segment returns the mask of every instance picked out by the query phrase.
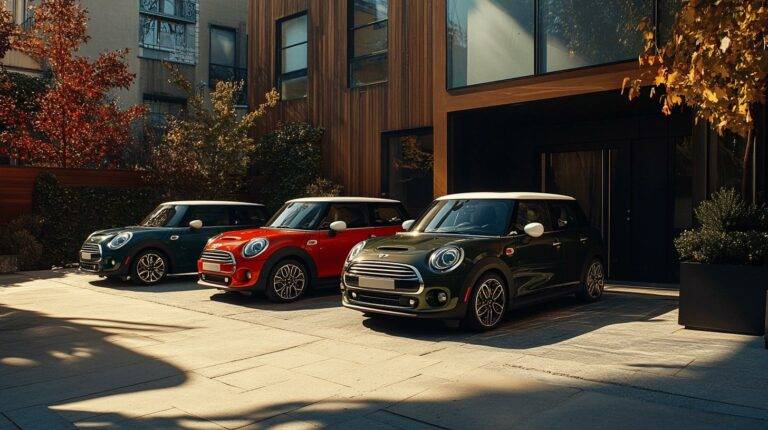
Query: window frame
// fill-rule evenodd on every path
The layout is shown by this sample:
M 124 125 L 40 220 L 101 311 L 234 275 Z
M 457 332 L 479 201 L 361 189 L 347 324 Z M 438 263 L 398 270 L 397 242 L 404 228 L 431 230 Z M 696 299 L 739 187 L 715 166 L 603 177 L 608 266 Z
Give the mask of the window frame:
M 281 101 L 300 100 L 308 99 L 309 91 L 308 72 L 309 66 L 309 14 L 307 9 L 299 12 L 283 17 L 275 21 L 275 86 L 281 93 Z M 286 46 L 282 46 L 282 27 L 284 23 L 301 17 L 307 16 L 307 38 L 305 42 L 298 43 Z M 283 51 L 301 45 L 306 45 L 306 68 L 286 73 L 282 73 L 282 55 Z M 303 77 L 307 78 L 307 91 L 303 97 L 284 99 L 282 92 L 282 83 L 286 80 L 296 79 Z
M 354 22 L 355 14 L 355 0 L 347 0 L 347 87 L 351 89 L 360 88 L 376 85 L 389 82 L 389 66 L 388 62 L 389 56 L 389 15 L 390 11 L 389 4 L 389 0 L 387 0 L 387 18 L 381 19 L 357 26 L 356 27 Z M 355 51 L 354 38 L 355 31 L 381 24 L 386 22 L 387 34 L 387 48 L 379 51 L 358 56 L 355 56 Z M 384 79 L 363 84 L 355 84 L 353 78 L 353 64 L 373 59 L 383 59 L 387 66 L 386 75 Z
M 540 0 L 534 0 L 534 32 L 533 36 L 534 46 L 534 73 L 529 75 L 520 76 L 492 81 L 460 86 L 452 87 L 447 77 L 451 75 L 451 64 L 448 60 L 448 54 L 450 47 L 450 43 L 448 35 L 449 3 L 452 0 L 446 0 L 444 10 L 444 20 L 445 28 L 443 40 L 445 51 L 445 81 L 444 79 L 445 90 L 449 92 L 459 91 L 492 85 L 497 85 L 527 79 L 573 72 L 587 70 L 595 68 L 627 63 L 636 61 L 636 57 L 616 61 L 547 72 L 541 71 L 540 52 L 540 46 L 542 38 L 546 35 L 542 32 L 540 18 Z M 660 34 L 659 30 L 660 16 L 659 3 L 664 0 L 647 0 L 651 2 L 651 17 L 653 22 L 655 38 L 658 40 Z

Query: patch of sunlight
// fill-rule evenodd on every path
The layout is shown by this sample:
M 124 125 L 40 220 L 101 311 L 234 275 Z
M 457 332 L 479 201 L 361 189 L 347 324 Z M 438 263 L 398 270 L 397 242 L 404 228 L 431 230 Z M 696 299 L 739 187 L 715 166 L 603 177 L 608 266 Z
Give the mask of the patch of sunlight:
M 9 366 L 22 367 L 31 367 L 37 365 L 37 361 L 25 358 L 19 357 L 4 357 L 0 359 L 0 364 Z

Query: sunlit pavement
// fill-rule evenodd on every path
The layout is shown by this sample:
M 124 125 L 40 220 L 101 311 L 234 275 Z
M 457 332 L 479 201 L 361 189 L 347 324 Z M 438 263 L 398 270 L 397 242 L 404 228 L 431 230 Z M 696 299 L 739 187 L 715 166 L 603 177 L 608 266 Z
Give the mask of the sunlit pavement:
M 431 428 L 592 428 L 646 429 L 651 428 L 768 428 L 768 355 L 761 338 L 684 330 L 678 324 L 675 294 L 611 290 L 600 303 L 587 305 L 568 299 L 513 314 L 500 330 L 479 335 L 429 322 L 367 317 L 339 306 L 338 292 L 326 292 L 292 305 L 273 305 L 260 298 L 241 297 L 201 288 L 188 278 L 149 288 L 108 282 L 93 276 L 67 271 L 0 276 L 0 429 L 139 428 L 346 428 L 350 429 Z

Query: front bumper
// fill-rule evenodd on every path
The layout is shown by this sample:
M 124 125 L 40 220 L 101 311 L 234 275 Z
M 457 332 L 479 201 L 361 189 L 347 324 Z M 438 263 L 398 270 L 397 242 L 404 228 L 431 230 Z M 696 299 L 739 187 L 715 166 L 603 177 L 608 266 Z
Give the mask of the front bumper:
M 263 289 L 262 274 L 265 263 L 265 260 L 235 261 L 235 264 L 221 264 L 219 270 L 203 269 L 204 263 L 210 263 L 203 260 L 198 260 L 198 273 L 199 277 L 198 284 L 203 286 L 215 288 L 228 291 L 236 291 L 245 292 Z
M 128 270 L 130 266 L 130 255 L 125 255 L 112 251 L 100 249 L 104 247 L 99 247 L 98 253 L 94 252 L 89 253 L 82 250 L 79 253 L 79 269 L 83 271 L 103 276 L 123 276 L 128 274 Z M 95 251 L 94 247 L 91 251 Z

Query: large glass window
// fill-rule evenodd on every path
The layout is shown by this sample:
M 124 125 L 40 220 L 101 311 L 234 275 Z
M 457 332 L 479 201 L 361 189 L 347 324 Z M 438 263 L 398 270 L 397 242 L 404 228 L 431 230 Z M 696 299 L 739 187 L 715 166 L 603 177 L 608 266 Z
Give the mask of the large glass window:
M 623 0 L 607 2 L 600 0 L 539 0 L 540 9 L 541 36 L 539 59 L 541 72 L 549 72 L 620 61 L 635 58 L 642 48 L 642 40 L 636 28 L 641 19 L 652 16 L 653 10 L 652 0 Z
M 278 84 L 282 99 L 287 100 L 302 98 L 307 96 L 307 75 L 308 68 L 307 64 L 308 44 L 308 17 L 305 11 L 300 15 L 289 17 L 278 22 L 279 55 L 276 66 L 277 70 Z
M 650 17 L 659 28 L 659 38 L 667 38 L 677 12 L 682 5 L 680 0 L 447 0 L 446 20 L 447 54 L 447 88 L 457 88 L 515 78 L 635 59 L 642 48 L 642 37 L 636 29 L 642 19 Z M 656 4 L 659 14 L 654 14 Z
M 451 88 L 460 87 L 530 75 L 534 74 L 534 33 L 535 11 L 534 0 L 449 0 L 447 7 L 448 65 L 448 83 Z
M 348 50 L 349 54 L 349 81 L 350 87 L 362 86 L 386 81 L 388 72 L 387 65 L 388 33 L 388 0 L 349 0 L 348 20 L 349 24 Z
M 237 49 L 237 31 L 231 28 L 216 26 L 211 26 L 209 31 L 210 39 L 209 72 L 209 84 L 210 88 L 215 88 L 216 84 L 221 81 L 230 82 L 241 82 L 244 86 L 247 79 L 245 69 L 237 66 L 238 62 Z M 238 105 L 246 105 L 246 92 L 243 86 L 238 94 L 236 94 Z

